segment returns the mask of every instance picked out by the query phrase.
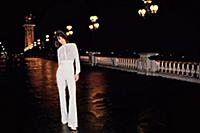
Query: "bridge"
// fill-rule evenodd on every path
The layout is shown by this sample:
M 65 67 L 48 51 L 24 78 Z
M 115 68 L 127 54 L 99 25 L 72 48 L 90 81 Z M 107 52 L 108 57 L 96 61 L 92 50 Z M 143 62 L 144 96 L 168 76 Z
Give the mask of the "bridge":
M 88 52 L 87 50 L 87 54 L 83 53 L 80 54 L 80 60 L 84 63 L 90 65 L 94 67 L 96 66 L 125 71 L 132 72 L 145 75 L 148 76 L 158 76 L 164 78 L 168 78 L 178 80 L 186 81 L 196 83 L 200 83 L 200 62 L 188 61 L 173 60 L 165 59 L 165 60 L 153 58 L 151 57 L 159 56 L 159 53 L 138 53 L 137 57 L 133 56 L 125 57 L 114 56 L 111 54 L 107 56 L 103 54 L 99 56 L 99 52 Z M 35 24 L 32 23 L 32 14 L 30 14 L 30 15 L 26 17 L 26 23 L 28 23 L 24 25 L 25 31 L 25 46 L 23 56 L 38 56 L 42 57 L 46 59 L 51 59 L 56 60 L 56 50 L 55 46 L 49 44 L 52 43 L 53 45 L 53 42 L 49 40 L 49 35 L 46 35 L 46 37 L 45 41 L 40 40 L 34 41 L 34 28 Z
M 194 61 L 172 60 L 168 59 L 164 59 L 156 58 L 160 56 L 159 53 L 138 53 L 138 56 L 121 57 L 110 55 L 112 54 L 108 55 L 99 54 L 99 52 L 88 52 L 85 54 L 80 54 L 80 58 L 81 62 L 88 65 L 92 67 L 101 67 L 123 71 L 131 72 L 139 74 L 146 76 L 157 76 L 163 78 L 167 78 L 177 80 L 185 81 L 195 83 L 200 83 L 200 62 Z M 35 48 L 28 51 L 23 54 L 25 55 L 19 55 L 19 58 L 16 58 L 18 61 L 22 56 L 27 57 L 32 56 L 45 58 L 46 59 L 56 60 L 56 52 L 57 51 L 52 48 L 48 51 L 49 50 L 39 50 Z
M 183 61 L 165 60 L 151 59 L 151 57 L 160 55 L 158 54 L 160 53 L 140 53 L 138 58 L 127 57 L 121 58 L 123 57 L 115 57 L 101 56 L 92 52 L 87 55 L 83 56 L 80 56 L 81 61 L 85 63 L 94 67 L 95 66 L 103 67 L 111 69 L 115 69 L 124 71 L 133 72 L 140 74 L 142 74 L 148 76 L 156 76 L 178 80 L 186 81 L 196 83 L 200 83 L 200 63 L 198 62 L 193 62 L 191 61 L 187 62 Z
M 80 74 L 80 79 L 77 83 L 77 94 L 79 126 L 77 133 L 125 133 L 133 132 L 134 133 L 146 133 L 150 132 L 159 133 L 164 133 L 168 132 L 173 133 L 182 132 L 186 131 L 191 132 L 199 130 L 198 126 L 199 112 L 198 104 L 200 99 L 200 93 L 199 84 L 170 79 L 157 76 L 148 76 L 157 73 L 159 74 L 168 72 L 162 72 L 159 64 L 153 60 L 156 69 L 146 69 L 146 67 L 141 67 L 143 63 L 140 58 L 134 59 L 96 56 L 91 60 L 91 56 L 81 56 L 81 65 L 82 71 Z M 71 133 L 66 125 L 61 125 L 59 111 L 59 103 L 55 77 L 58 63 L 55 60 L 38 57 L 27 57 L 22 61 L 17 60 L 14 64 L 1 65 L 0 81 L 1 87 L 2 118 L 3 126 L 7 132 L 27 133 Z M 185 75 L 180 74 L 183 78 Z M 12 123 L 12 128 L 9 127 Z

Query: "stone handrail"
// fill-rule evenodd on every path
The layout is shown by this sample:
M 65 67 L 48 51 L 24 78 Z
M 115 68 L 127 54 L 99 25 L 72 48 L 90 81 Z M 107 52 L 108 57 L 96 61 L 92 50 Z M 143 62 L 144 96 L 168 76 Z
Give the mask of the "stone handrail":
M 200 63 L 194 62 L 189 62 L 167 61 L 158 61 L 159 67 L 159 72 L 164 73 L 174 74 L 177 75 L 188 76 L 196 78 L 200 78 Z
M 140 74 L 142 74 L 154 76 L 159 76 L 168 78 L 181 80 L 193 82 L 198 83 L 200 83 L 200 63 L 196 62 L 191 62 L 175 61 L 157 60 L 153 60 L 149 59 L 149 56 L 140 56 L 140 58 L 129 58 L 115 57 L 111 57 L 97 56 L 92 54 L 87 56 L 80 56 L 80 60 L 83 62 L 90 64 L 92 66 L 99 66 L 104 67 L 121 70 L 132 72 L 136 72 Z

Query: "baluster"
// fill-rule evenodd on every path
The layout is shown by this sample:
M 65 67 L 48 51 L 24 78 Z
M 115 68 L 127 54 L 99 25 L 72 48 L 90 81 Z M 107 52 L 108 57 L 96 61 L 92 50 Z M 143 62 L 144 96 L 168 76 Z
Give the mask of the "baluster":
M 195 64 L 192 64 L 191 72 L 191 76 L 194 77 L 195 69 L 194 68 Z
M 156 63 L 158 71 L 160 71 L 161 67 L 160 64 L 161 66 L 160 60 L 158 61 L 156 61 Z
M 197 78 L 200 78 L 200 64 L 199 65 L 198 63 L 196 72 Z
M 128 65 L 128 68 L 130 68 L 130 59 L 128 57 L 127 61 Z
M 128 68 L 130 68 L 130 59 L 127 59 L 127 64 L 128 62 L 127 66 L 128 64 Z
M 133 68 L 134 59 L 131 59 L 131 68 Z
M 115 57 L 114 60 L 115 58 L 114 62 L 115 60 L 115 66 L 118 66 L 119 64 L 119 59 Z
M 133 62 L 133 69 L 135 69 L 135 60 L 134 58 L 132 64 Z
M 170 74 L 172 69 L 171 64 L 172 64 L 170 60 L 169 65 L 169 69 L 168 67 L 169 72 Z
M 134 67 L 137 71 L 138 66 L 137 68 L 138 63 L 138 59 L 134 61 Z
M 121 64 L 121 60 L 122 59 L 118 58 L 118 65 L 120 68 Z
M 176 63 L 178 62 L 173 62 L 173 70 L 172 68 L 173 74 L 175 74 L 176 70 Z
M 130 66 L 132 70 L 133 68 L 133 59 L 131 57 L 130 62 Z
M 186 76 L 189 76 L 190 71 L 189 66 L 189 64 L 187 64 L 186 71 Z
M 131 59 L 130 63 L 132 63 L 130 65 L 132 70 L 133 66 L 133 59 L 131 57 L 130 61 Z
M 122 60 L 123 59 L 119 58 L 119 64 L 120 68 L 121 66 L 122 62 L 121 64 Z
M 181 63 L 177 62 L 177 74 L 179 74 L 180 70 L 180 64 Z
M 165 71 L 164 70 L 164 61 L 161 61 L 161 72 Z
M 181 75 L 184 75 L 185 69 L 184 65 L 186 64 L 182 63 L 181 66 Z
M 129 65 L 128 63 L 128 59 L 124 59 L 126 60 L 126 67 L 130 66 Z
M 166 60 L 164 67 L 164 72 L 167 72 L 168 70 L 168 62 Z

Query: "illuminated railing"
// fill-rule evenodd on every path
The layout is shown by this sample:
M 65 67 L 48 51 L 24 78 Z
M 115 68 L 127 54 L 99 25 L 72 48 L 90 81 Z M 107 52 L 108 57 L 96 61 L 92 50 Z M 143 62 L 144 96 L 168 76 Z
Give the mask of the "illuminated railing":
M 194 62 L 185 62 L 169 61 L 158 61 L 159 63 L 159 72 L 162 73 L 176 74 L 177 75 L 188 76 L 193 77 L 200 78 L 200 63 Z
M 90 62 L 89 57 L 90 56 L 81 56 L 80 58 L 82 62 L 89 63 Z
M 190 62 L 176 61 L 156 60 L 152 60 L 148 58 L 150 56 L 140 56 L 140 58 L 132 58 L 112 57 L 106 57 L 93 55 L 87 56 L 82 56 L 81 55 L 80 60 L 93 66 L 99 66 L 114 69 L 132 72 L 135 72 L 139 74 L 143 74 L 153 76 L 160 76 L 162 77 L 174 79 L 186 81 L 198 83 L 200 83 L 200 63 L 198 62 Z

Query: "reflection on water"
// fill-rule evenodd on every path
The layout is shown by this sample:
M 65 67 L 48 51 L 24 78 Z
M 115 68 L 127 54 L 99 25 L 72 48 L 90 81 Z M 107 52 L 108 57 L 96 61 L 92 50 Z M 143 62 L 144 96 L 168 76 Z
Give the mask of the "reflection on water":
M 81 114 L 83 113 L 85 114 L 80 116 L 83 118 L 88 121 L 84 124 L 87 124 L 87 130 L 89 130 L 91 132 L 107 132 L 109 124 L 108 123 L 110 122 L 109 107 L 111 104 L 108 102 L 110 101 L 109 98 L 108 85 L 105 73 L 98 71 L 91 71 L 86 74 L 83 74 L 83 78 L 82 76 L 80 80 L 80 86 L 81 84 L 80 92 L 81 94 L 84 90 L 85 92 L 85 94 L 84 95 L 80 94 L 81 95 L 80 104 L 84 104 L 82 108 L 87 110 L 82 110 Z
M 26 58 L 26 64 L 29 76 L 30 82 L 30 83 L 34 89 L 35 90 L 32 90 L 36 98 L 40 99 L 41 104 L 44 104 L 42 105 L 47 107 L 45 108 L 50 108 L 51 110 L 55 109 L 59 109 L 54 107 L 58 107 L 58 98 L 56 82 L 56 74 L 57 64 L 55 61 L 40 59 L 42 58 Z
M 198 107 L 200 99 L 200 85 L 186 82 L 181 82 L 174 80 L 170 80 L 157 77 L 140 76 L 136 74 L 92 67 L 82 66 L 82 71 L 80 74 L 80 79 L 77 83 L 77 98 L 78 108 L 79 130 L 75 132 L 88 133 L 170 133 L 174 133 L 186 131 L 190 132 L 198 130 L 198 122 L 200 109 Z M 25 63 L 2 68 L 0 79 L 1 87 L 1 100 L 3 107 L 1 110 L 4 117 L 1 117 L 5 125 L 8 125 L 9 133 L 13 128 L 13 132 L 20 133 L 71 133 L 66 125 L 61 125 L 60 120 L 60 113 L 58 95 L 56 84 L 56 78 L 57 62 L 38 58 L 26 58 Z M 11 130 L 10 126 L 14 126 Z
M 78 115 L 79 121 L 79 125 L 81 129 L 85 129 L 85 132 L 94 132 L 105 133 L 108 128 L 109 124 L 107 124 L 110 118 L 109 113 L 107 109 L 111 104 L 109 103 L 108 88 L 107 81 L 105 73 L 96 71 L 91 71 L 84 74 L 84 70 L 80 76 L 80 80 L 77 83 L 77 100 L 79 111 Z M 57 64 L 55 61 L 45 60 L 38 58 L 26 58 L 26 64 L 30 81 L 32 88 L 32 93 L 39 103 L 43 110 L 48 110 L 48 114 L 44 115 L 47 117 L 45 122 L 51 127 L 52 122 L 47 120 L 54 120 L 57 124 L 60 123 L 60 119 L 58 94 L 56 84 L 56 76 Z M 65 133 L 69 132 L 67 126 L 61 126 L 61 130 L 57 132 Z M 84 130 L 81 131 L 84 132 Z
M 105 102 L 106 98 L 105 96 L 107 92 L 106 93 L 107 88 L 106 87 L 106 83 L 105 76 L 101 73 L 96 72 L 92 72 L 88 74 L 86 78 L 87 78 L 88 88 L 91 88 L 88 91 L 89 103 L 88 107 L 88 111 L 93 115 L 94 115 L 94 117 L 98 119 L 102 118 L 106 116 L 106 104 Z M 101 125 L 104 123 L 99 124 Z M 93 121 L 92 123 L 94 123 Z

